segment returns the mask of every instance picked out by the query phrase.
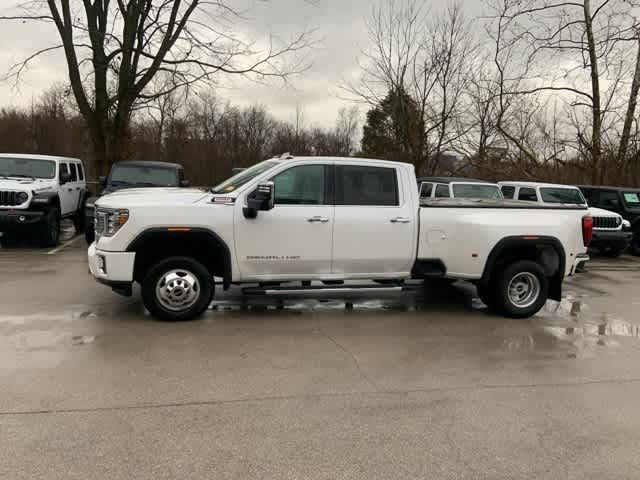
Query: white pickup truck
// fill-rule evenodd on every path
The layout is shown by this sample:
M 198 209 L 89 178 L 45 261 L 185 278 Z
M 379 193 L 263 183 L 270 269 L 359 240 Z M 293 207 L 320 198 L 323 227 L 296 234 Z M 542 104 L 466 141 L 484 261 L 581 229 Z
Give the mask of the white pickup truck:
M 481 299 L 493 310 L 509 317 L 523 318 L 535 314 L 549 298 L 560 300 L 563 279 L 583 260 L 591 234 L 592 222 L 584 206 L 539 206 L 516 201 L 441 199 L 420 202 L 413 165 L 402 163 L 367 159 L 287 156 L 268 160 L 241 172 L 210 191 L 174 188 L 147 190 L 130 189 L 107 195 L 96 201 L 96 240 L 88 249 L 89 268 L 94 277 L 123 295 L 131 295 L 133 282 L 140 282 L 143 303 L 154 316 L 165 321 L 194 319 L 207 309 L 214 294 L 214 277 L 220 277 L 225 290 L 233 284 L 253 284 L 245 293 L 274 295 L 283 292 L 307 292 L 361 288 L 401 289 L 404 281 L 413 278 L 439 278 L 462 279 L 475 283 Z M 375 280 L 360 286 L 343 284 L 347 280 Z

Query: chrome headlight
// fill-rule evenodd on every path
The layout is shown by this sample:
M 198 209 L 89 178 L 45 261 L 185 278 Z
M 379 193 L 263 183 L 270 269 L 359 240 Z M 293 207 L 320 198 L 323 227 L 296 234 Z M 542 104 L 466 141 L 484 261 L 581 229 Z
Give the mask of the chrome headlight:
M 28 201 L 29 197 L 29 195 L 25 192 L 19 192 L 16 197 L 18 204 L 22 204 Z
M 631 230 L 631 222 L 627 220 L 622 220 L 622 226 L 623 230 Z
M 125 225 L 129 218 L 129 211 L 126 209 L 117 209 L 97 208 L 95 216 L 95 227 L 96 235 L 110 237 L 114 235 L 121 227 Z

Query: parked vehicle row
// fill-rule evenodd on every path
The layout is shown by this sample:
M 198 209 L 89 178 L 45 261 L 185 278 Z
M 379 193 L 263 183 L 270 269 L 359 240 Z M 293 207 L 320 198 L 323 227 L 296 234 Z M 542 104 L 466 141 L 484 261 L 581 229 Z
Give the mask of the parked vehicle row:
M 95 279 L 112 287 L 117 292 L 130 296 L 134 282 L 140 283 L 144 305 L 156 317 L 165 320 L 187 320 L 198 316 L 209 306 L 214 294 L 214 277 L 220 277 L 225 290 L 233 284 L 244 285 L 246 294 L 269 294 L 323 291 L 339 289 L 402 289 L 404 281 L 413 278 L 463 279 L 475 283 L 482 300 L 497 312 L 510 317 L 528 317 L 539 311 L 549 297 L 560 301 L 563 278 L 574 273 L 576 266 L 583 260 L 592 234 L 592 220 L 585 205 L 542 205 L 498 199 L 470 200 L 451 198 L 419 199 L 418 184 L 412 165 L 388 161 L 345 158 L 284 156 L 266 161 L 241 172 L 208 192 L 194 189 L 131 189 L 119 191 L 96 200 L 96 239 L 88 251 L 90 270 Z M 375 280 L 384 285 L 344 285 L 349 280 Z
M 575 186 L 535 182 L 500 182 L 496 184 L 468 178 L 444 177 L 420 177 L 418 181 L 421 199 L 450 198 L 485 199 L 502 198 L 530 202 L 542 205 L 581 205 L 589 207 L 589 213 L 594 218 L 593 236 L 591 248 L 606 256 L 617 257 L 630 247 L 633 254 L 640 255 L 640 191 L 624 188 Z
M 589 206 L 579 187 L 546 183 L 528 182 L 499 182 L 504 197 L 550 205 L 555 204 L 571 204 Z M 605 255 L 611 257 L 618 257 L 628 248 L 632 240 L 633 234 L 623 228 L 623 218 L 617 213 L 594 207 L 589 207 L 589 213 L 594 218 L 593 235 L 591 245 Z

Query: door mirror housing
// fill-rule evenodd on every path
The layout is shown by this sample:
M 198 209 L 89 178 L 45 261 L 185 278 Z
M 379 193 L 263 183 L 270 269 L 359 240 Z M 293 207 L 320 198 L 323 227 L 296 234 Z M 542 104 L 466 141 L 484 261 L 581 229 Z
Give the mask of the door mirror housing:
M 98 178 L 98 182 L 102 187 L 106 187 L 107 179 L 107 177 L 105 176 L 99 176 Z
M 268 211 L 274 208 L 275 187 L 273 181 L 259 183 L 257 187 L 247 198 L 247 206 L 243 210 L 245 218 L 252 219 L 257 217 L 258 211 Z
M 185 188 L 187 188 L 191 186 L 191 184 L 189 180 L 180 180 L 180 187 Z
M 62 172 L 59 176 L 59 181 L 60 185 L 63 185 L 70 182 L 72 178 L 70 173 L 66 172 Z

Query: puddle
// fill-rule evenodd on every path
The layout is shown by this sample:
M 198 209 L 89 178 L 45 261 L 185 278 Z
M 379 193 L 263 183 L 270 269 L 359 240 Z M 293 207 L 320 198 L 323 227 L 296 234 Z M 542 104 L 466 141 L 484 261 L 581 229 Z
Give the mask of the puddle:
M 543 356 L 562 357 L 572 359 L 595 358 L 600 351 L 622 347 L 626 339 L 640 339 L 640 325 L 631 323 L 616 315 L 593 312 L 584 300 L 587 296 L 570 294 L 560 302 L 550 302 L 531 320 L 497 329 L 492 334 L 500 340 L 499 352 L 508 352 L 527 351 Z

